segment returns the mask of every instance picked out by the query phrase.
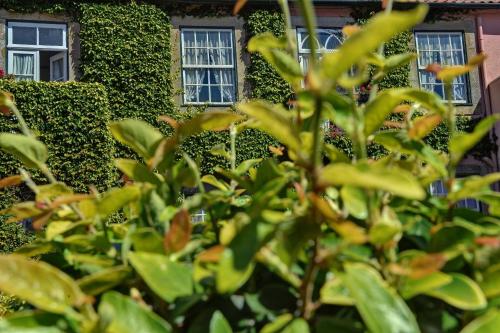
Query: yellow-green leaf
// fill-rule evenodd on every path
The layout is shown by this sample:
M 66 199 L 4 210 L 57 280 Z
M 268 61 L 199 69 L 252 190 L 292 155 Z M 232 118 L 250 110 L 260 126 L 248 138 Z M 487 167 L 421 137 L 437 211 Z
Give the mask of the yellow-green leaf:
M 474 320 L 465 327 L 460 333 L 498 333 L 500 325 L 500 311 L 496 310 L 492 310 L 492 311 Z
M 45 144 L 33 138 L 19 134 L 5 133 L 0 133 L 0 148 L 13 156 L 29 168 L 39 168 L 47 161 L 48 153 Z
M 485 296 L 479 286 L 471 279 L 464 275 L 456 273 L 451 273 L 452 280 L 451 282 L 440 287 L 426 292 L 427 295 L 440 299 L 451 305 L 463 310 L 478 310 L 484 308 L 487 304 Z
M 146 160 L 148 160 L 153 157 L 156 149 L 163 136 L 160 131 L 144 121 L 136 119 L 127 119 L 119 121 L 110 124 L 110 128 L 111 132 L 117 141 L 129 147 Z

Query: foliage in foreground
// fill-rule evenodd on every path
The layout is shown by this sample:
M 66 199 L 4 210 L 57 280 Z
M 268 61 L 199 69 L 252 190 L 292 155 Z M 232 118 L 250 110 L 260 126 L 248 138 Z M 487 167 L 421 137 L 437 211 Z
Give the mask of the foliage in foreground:
M 36 185 L 26 170 L 1 181 L 2 186 L 24 183 L 36 194 L 36 200 L 15 205 L 2 212 L 13 222 L 31 218 L 40 238 L 11 255 L 0 256 L 0 290 L 29 302 L 35 310 L 17 313 L 0 322 L 0 332 L 214 332 L 372 332 L 379 333 L 450 332 L 475 333 L 493 332 L 500 324 L 500 266 L 499 259 L 500 196 L 488 187 L 500 178 L 500 174 L 455 179 L 456 167 L 466 152 L 486 135 L 497 119 L 492 117 L 482 120 L 470 134 L 456 131 L 454 107 L 432 93 L 410 88 L 387 89 L 377 94 L 377 83 L 385 74 L 412 59 L 412 55 L 382 56 L 380 45 L 423 20 L 428 10 L 424 5 L 409 11 L 378 14 L 362 28 L 346 27 L 347 39 L 337 52 L 323 55 L 321 60 L 313 50 L 308 73 L 304 75 L 294 56 L 294 38 L 259 35 L 250 42 L 249 49 L 260 53 L 294 89 L 297 97 L 292 110 L 260 100 L 238 104 L 239 113 L 207 112 L 182 122 L 163 117 L 176 131 L 169 138 L 143 121 L 123 120 L 109 126 L 115 138 L 135 151 L 144 161 L 121 159 L 114 161 L 128 181 L 126 186 L 102 193 L 78 194 L 56 180 L 47 166 L 47 148 L 32 135 L 8 94 L 2 94 L 2 112 L 12 112 L 18 117 L 23 134 L 0 133 L 0 147 L 23 162 L 27 169 L 37 169 L 47 177 L 49 185 Z M 229 159 L 230 169 L 217 169 L 218 176 L 201 176 L 195 163 L 186 155 L 176 160 L 176 149 L 189 137 L 204 131 L 216 131 L 230 127 L 231 151 L 220 150 L 216 153 Z M 276 158 L 245 161 L 236 166 L 235 138 L 244 128 L 256 128 L 276 138 L 284 147 L 272 147 Z M 351 160 L 334 146 L 323 143 L 322 124 L 327 119 L 346 132 L 353 144 L 355 155 Z M 449 154 L 438 153 L 421 140 L 443 120 L 450 127 Z M 466 66 L 433 69 L 449 89 L 453 78 L 470 70 L 481 61 L 481 55 Z M 489 215 L 454 207 L 463 198 L 475 198 L 489 205 Z M 367 144 L 372 141 L 384 146 L 390 154 L 376 161 L 367 158 Z M 442 179 L 450 193 L 445 197 L 431 197 L 425 190 L 431 182 Z M 361 103 L 356 99 L 355 88 L 369 79 L 374 88 L 367 102 Z M 310 1 L 300 1 L 309 33 L 314 36 L 315 24 Z M 397 130 L 381 130 L 387 117 L 394 112 L 405 114 Z M 208 214 L 205 222 L 191 223 L 191 215 L 202 209 Z M 125 220 L 120 224 L 107 224 L 108 217 L 121 210 Z M 184 199 L 182 192 L 185 187 L 198 187 L 198 193 Z M 374 76 L 368 78 L 369 66 L 375 67 Z M 337 92 L 339 87 L 348 92 L 347 96 Z M 288 20 L 286 1 L 281 1 Z

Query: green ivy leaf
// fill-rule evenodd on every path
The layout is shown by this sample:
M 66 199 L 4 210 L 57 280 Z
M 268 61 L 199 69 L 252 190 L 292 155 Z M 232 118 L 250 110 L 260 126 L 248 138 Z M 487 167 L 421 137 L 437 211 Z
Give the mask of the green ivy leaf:
M 129 147 L 146 160 L 148 160 L 154 156 L 157 147 L 163 136 L 157 129 L 144 121 L 136 119 L 128 119 L 114 122 L 109 125 L 111 132 L 117 141 Z
M 73 306 L 82 306 L 85 301 L 85 296 L 73 279 L 58 269 L 46 263 L 33 261 L 18 255 L 0 255 L 0 290 L 8 294 L 14 295 L 32 304 L 40 309 L 50 312 L 69 315 L 76 315 Z
M 356 306 L 369 330 L 374 333 L 418 333 L 420 330 L 413 314 L 402 299 L 387 285 L 378 272 L 369 266 L 362 264 L 347 264 L 342 279 L 349 291 L 352 298 L 355 300 Z
M 464 275 L 456 273 L 451 273 L 452 280 L 451 282 L 440 287 L 426 292 L 427 295 L 443 300 L 451 305 L 463 310 L 476 310 L 483 309 L 487 304 L 486 298 L 478 285 L 471 279 Z
M 130 262 L 134 268 L 150 288 L 158 295 L 168 302 L 173 302 L 177 297 L 188 296 L 193 293 L 193 284 L 191 268 L 187 265 L 171 261 L 168 257 L 163 255 L 143 252 L 129 252 L 129 258 Z
M 7 133 L 0 133 L 0 148 L 15 157 L 27 167 L 40 169 L 46 161 L 48 157 L 48 153 L 45 144 L 33 138 L 25 136 L 26 135 Z
M 112 291 L 104 294 L 99 305 L 99 312 L 104 322 L 108 322 L 109 326 L 106 328 L 106 332 L 112 333 L 133 332 L 164 333 L 172 333 L 171 326 L 160 317 L 153 312 L 141 306 L 128 297 L 122 295 L 117 292 Z

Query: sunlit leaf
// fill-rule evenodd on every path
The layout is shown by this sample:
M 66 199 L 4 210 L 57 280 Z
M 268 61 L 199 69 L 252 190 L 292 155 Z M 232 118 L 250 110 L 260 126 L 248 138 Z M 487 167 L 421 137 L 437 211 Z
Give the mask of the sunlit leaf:
M 127 267 L 123 266 L 118 266 L 102 270 L 101 270 L 93 274 L 87 275 L 77 281 L 79 286 L 86 294 L 91 295 L 98 295 L 124 282 L 131 274 L 131 269 Z
M 86 301 L 86 297 L 72 278 L 56 268 L 46 263 L 33 261 L 18 255 L 0 255 L 0 290 L 5 293 L 14 295 L 32 304 L 40 309 L 55 313 L 64 314 L 70 314 L 74 313 L 73 306 L 81 306 Z
M 407 171 L 397 168 L 384 168 L 362 164 L 355 165 L 340 163 L 326 166 L 321 172 L 319 179 L 323 186 L 333 185 L 334 186 L 349 185 L 367 189 L 375 189 L 387 191 L 399 196 L 405 197 L 411 199 L 421 199 L 425 197 L 425 192 L 415 178 Z
M 418 6 L 415 9 L 403 12 L 393 12 L 389 14 L 381 13 L 376 15 L 364 25 L 362 29 L 349 37 L 336 52 L 325 54 L 322 59 L 321 70 L 324 75 L 333 80 L 337 79 L 341 74 L 350 70 L 352 66 L 359 62 L 363 57 L 377 49 L 379 45 L 386 42 L 399 33 L 410 29 L 425 18 L 428 9 L 427 6 Z
M 243 119 L 242 116 L 232 112 L 216 111 L 206 112 L 198 113 L 192 118 L 180 124 L 177 133 L 178 138 L 182 141 L 185 138 L 189 136 L 198 134 L 204 131 L 221 131 L 227 129 L 231 124 L 239 121 Z
M 163 255 L 143 252 L 129 252 L 129 258 L 131 263 L 134 268 L 139 274 L 150 288 L 159 296 L 168 302 L 172 302 L 179 297 L 192 295 L 193 287 L 192 273 L 190 267 L 184 264 L 171 261 L 168 257 Z
M 309 327 L 306 321 L 301 318 L 295 318 L 290 314 L 283 314 L 278 317 L 272 322 L 267 324 L 261 329 L 260 333 L 309 333 Z
M 408 135 L 410 139 L 421 139 L 425 137 L 438 125 L 439 125 L 442 120 L 442 116 L 437 114 L 433 114 L 421 117 L 414 120 L 413 125 L 408 131 Z
M 479 285 L 483 291 L 486 297 L 490 298 L 495 297 L 500 295 L 500 267 L 497 266 L 487 271 L 483 274 L 483 278 Z
M 7 187 L 18 185 L 22 183 L 23 181 L 23 180 L 22 176 L 18 175 L 14 175 L 16 176 L 5 177 L 7 178 L 0 179 L 0 189 Z
M 129 179 L 140 182 L 145 182 L 153 184 L 159 186 L 161 183 L 161 181 L 157 175 L 149 170 L 146 165 L 134 160 L 128 159 L 115 159 L 115 164 L 118 169 L 126 175 Z
M 355 301 L 356 306 L 370 332 L 377 333 L 414 333 L 421 332 L 413 314 L 402 299 L 387 285 L 378 272 L 369 266 L 362 264 L 349 264 L 345 266 L 346 271 L 342 278 L 343 282 L 348 289 L 351 296 Z
M 112 291 L 107 293 L 103 296 L 99 306 L 99 313 L 105 322 L 109 322 L 109 325 L 106 329 L 106 333 L 140 332 L 157 333 L 172 333 L 171 326 L 164 320 L 153 312 L 141 306 L 128 297 L 122 295 L 117 292 Z
M 122 188 L 113 189 L 105 193 L 102 198 L 97 205 L 97 210 L 101 217 L 103 218 L 107 217 L 113 213 L 117 211 L 129 203 L 139 198 L 141 192 L 139 188 L 135 186 L 127 186 Z
M 451 305 L 463 310 L 478 310 L 484 308 L 487 304 L 485 296 L 478 285 L 471 279 L 464 275 L 456 273 L 451 273 L 452 280 L 451 282 L 440 287 L 426 292 L 427 295 L 443 300 Z
M 421 278 L 415 279 L 409 278 L 405 279 L 405 281 L 402 285 L 401 290 L 401 294 L 406 300 L 415 296 L 440 287 L 444 285 L 449 284 L 453 280 L 451 276 L 440 272 L 436 272 Z
M 500 118 L 500 115 L 494 115 L 485 118 L 478 123 L 474 129 L 472 133 L 460 133 L 456 135 L 450 140 L 449 145 L 449 149 L 452 157 L 451 162 L 457 164 L 467 152 L 477 144 L 490 130 Z
M 146 160 L 148 160 L 153 156 L 158 145 L 163 136 L 157 129 L 144 121 L 136 119 L 127 119 L 109 124 L 111 132 L 117 141 L 129 147 Z
M 340 278 L 333 278 L 325 283 L 321 289 L 320 293 L 320 297 L 321 303 L 326 304 L 338 305 L 351 306 L 355 304 L 354 300 L 350 296 L 349 291 Z
M 48 157 L 48 153 L 45 144 L 33 138 L 25 136 L 26 135 L 7 133 L 0 133 L 0 148 L 7 153 L 13 156 L 29 168 L 40 168 L 46 161 Z
M 367 197 L 365 192 L 359 188 L 351 186 L 343 186 L 340 192 L 344 205 L 347 210 L 350 214 L 356 218 L 361 219 L 366 219 L 368 215 Z
M 497 333 L 500 326 L 500 311 L 496 310 L 492 310 L 492 311 L 474 320 L 465 327 L 460 333 Z

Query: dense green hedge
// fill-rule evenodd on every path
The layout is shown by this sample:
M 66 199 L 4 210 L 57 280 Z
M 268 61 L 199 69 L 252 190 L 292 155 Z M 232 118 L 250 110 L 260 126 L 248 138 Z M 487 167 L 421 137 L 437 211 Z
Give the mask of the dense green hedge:
M 103 190 L 112 184 L 114 176 L 112 165 L 113 148 L 114 144 L 107 127 L 110 117 L 110 113 L 106 91 L 102 85 L 71 82 L 66 83 L 46 82 L 17 82 L 2 80 L 0 84 L 0 90 L 6 90 L 14 94 L 18 107 L 27 121 L 28 125 L 48 147 L 49 151 L 48 163 L 57 178 L 73 186 L 76 190 L 83 191 L 87 190 L 89 185 L 94 185 Z M 4 153 L 0 152 L 0 176 L 16 174 L 19 164 L 9 156 Z M 13 117 L 0 117 L 0 132 L 8 132 L 17 129 L 17 123 Z
M 173 114 L 172 89 L 170 75 L 171 54 L 170 45 L 170 25 L 168 15 L 156 6 L 131 4 L 125 5 L 117 5 L 82 3 L 80 7 L 78 20 L 81 26 L 80 36 L 81 44 L 81 81 L 102 83 L 107 90 L 111 112 L 114 119 L 132 118 L 140 118 L 156 126 L 160 126 L 157 120 L 157 116 L 163 114 Z

